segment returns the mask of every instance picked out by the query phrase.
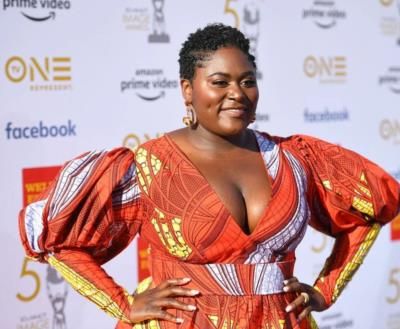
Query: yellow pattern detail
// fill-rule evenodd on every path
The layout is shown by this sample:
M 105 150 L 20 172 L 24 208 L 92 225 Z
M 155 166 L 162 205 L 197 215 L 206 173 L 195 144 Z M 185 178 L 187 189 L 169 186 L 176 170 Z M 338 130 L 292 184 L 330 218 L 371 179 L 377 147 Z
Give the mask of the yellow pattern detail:
M 152 225 L 153 223 L 154 228 L 158 235 L 160 240 L 170 253 L 172 255 L 178 257 L 183 260 L 188 258 L 192 252 L 192 250 L 188 244 L 185 241 L 183 237 L 181 228 L 182 220 L 179 218 L 172 218 L 171 224 L 162 222 L 160 226 L 159 220 L 164 220 L 166 215 L 155 207 L 155 211 L 158 217 L 151 220 Z M 172 227 L 173 234 L 170 232 Z
M 157 320 L 149 320 L 151 321 L 146 321 L 146 323 L 138 323 L 133 326 L 132 329 L 160 329 L 159 321 Z
M 150 157 L 150 165 L 149 167 L 148 160 L 148 153 L 146 149 L 140 147 L 137 150 L 135 156 L 136 163 L 140 166 L 141 170 L 138 170 L 137 173 L 140 185 L 145 193 L 148 194 L 148 189 L 152 181 L 152 177 L 150 173 L 150 167 L 151 166 L 152 171 L 154 175 L 157 175 L 161 168 L 162 163 L 155 155 L 151 154 Z
M 319 328 L 313 316 L 310 314 L 308 317 L 309 322 L 311 327 L 311 329 L 319 329 Z
M 106 294 L 102 291 L 96 288 L 97 287 L 74 271 L 63 263 L 59 261 L 53 256 L 49 256 L 47 260 L 50 265 L 57 270 L 66 281 L 79 293 L 93 302 L 101 309 L 112 316 L 125 322 L 129 322 L 129 319 L 125 316 L 123 312 L 115 302 Z
M 332 186 L 330 181 L 329 180 L 325 180 L 321 182 L 323 183 L 323 184 L 326 189 L 331 190 L 332 190 Z
M 230 326 L 228 326 L 228 322 L 225 318 L 222 325 L 223 326 L 219 325 L 219 319 L 217 315 L 208 315 L 209 318 L 215 327 L 215 328 L 222 329 L 232 329 L 233 327 L 233 320 L 230 320 Z
M 150 277 L 148 277 L 144 279 L 140 282 L 139 283 L 135 291 L 135 293 L 141 293 L 145 291 L 151 286 L 152 282 L 152 277 L 148 276 Z
M 374 214 L 373 204 L 370 202 L 364 200 L 354 195 L 352 203 L 352 207 L 361 212 L 371 217 L 375 217 Z
M 369 197 L 371 197 L 371 193 L 369 189 L 361 185 L 359 185 L 359 189 L 366 195 Z
M 128 301 L 129 305 L 132 305 L 134 301 L 134 299 L 133 295 L 129 294 L 126 290 L 124 293 L 124 294 Z
M 360 178 L 360 182 L 363 184 L 358 184 L 358 189 L 353 190 L 355 193 L 361 197 L 355 196 L 353 197 L 352 204 L 353 208 L 370 217 L 375 217 L 374 209 L 373 207 L 373 203 L 365 200 L 365 198 L 360 198 L 364 196 L 371 198 L 371 194 L 372 196 L 370 189 L 366 186 L 368 186 L 368 182 L 367 180 L 364 172 L 361 172 Z
M 365 173 L 363 172 L 361 172 L 360 179 L 361 182 L 368 185 L 368 183 L 366 179 Z
M 285 325 L 285 320 L 283 319 L 279 320 L 278 319 L 279 327 L 279 328 L 274 325 L 268 324 L 265 325 L 264 329 L 284 329 Z
M 335 286 L 334 291 L 332 298 L 332 302 L 335 302 L 340 294 L 343 290 L 346 285 L 351 279 L 354 274 L 361 264 L 375 241 L 379 233 L 381 227 L 377 222 L 371 226 L 370 230 L 351 261 L 347 263 L 347 264 L 341 273 L 337 281 Z

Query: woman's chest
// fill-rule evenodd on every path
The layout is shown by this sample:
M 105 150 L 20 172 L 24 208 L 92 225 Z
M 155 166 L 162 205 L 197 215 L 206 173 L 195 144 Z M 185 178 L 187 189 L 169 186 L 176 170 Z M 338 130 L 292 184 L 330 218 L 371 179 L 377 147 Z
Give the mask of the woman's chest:
M 294 158 L 289 158 L 283 153 L 275 155 L 275 161 L 263 163 L 264 177 L 255 174 L 256 169 L 252 165 L 246 173 L 248 181 L 239 189 L 229 179 L 224 181 L 210 180 L 194 165 L 172 151 L 165 157 L 148 154 L 147 150 L 138 150 L 137 161 L 138 180 L 149 206 L 148 217 L 143 225 L 142 233 L 153 247 L 180 259 L 196 259 L 200 261 L 225 261 L 231 259 L 248 258 L 252 251 L 264 244 L 264 248 L 280 250 L 290 247 L 290 241 L 294 242 L 296 235 L 301 235 L 308 218 L 308 209 L 306 199 L 306 181 L 299 165 Z M 248 205 L 246 201 L 251 199 L 253 185 L 255 194 L 260 194 L 260 208 L 251 227 L 251 232 L 245 232 L 241 218 L 251 219 L 252 213 L 247 211 Z M 251 198 L 246 200 L 243 195 L 243 190 Z M 217 171 L 212 173 L 214 179 L 218 175 Z M 265 245 L 266 240 L 271 242 L 269 247 Z M 239 203 L 235 211 L 234 203 Z M 253 200 L 257 200 L 256 195 Z

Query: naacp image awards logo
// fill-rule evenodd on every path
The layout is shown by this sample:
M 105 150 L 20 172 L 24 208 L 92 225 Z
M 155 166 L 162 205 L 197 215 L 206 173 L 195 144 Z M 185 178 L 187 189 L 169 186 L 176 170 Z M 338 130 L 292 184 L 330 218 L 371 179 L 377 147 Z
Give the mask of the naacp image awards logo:
M 151 43 L 168 43 L 170 40 L 169 36 L 166 31 L 166 26 L 164 10 L 165 0 L 152 0 L 153 9 L 153 13 L 152 32 L 148 37 L 148 41 Z

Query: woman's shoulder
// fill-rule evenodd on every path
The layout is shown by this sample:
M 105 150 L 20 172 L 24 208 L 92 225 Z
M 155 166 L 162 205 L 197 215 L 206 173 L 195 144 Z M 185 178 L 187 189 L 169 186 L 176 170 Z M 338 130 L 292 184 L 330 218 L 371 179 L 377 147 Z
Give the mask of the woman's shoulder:
M 325 143 L 330 144 L 330 142 L 320 139 L 316 137 L 303 134 L 296 134 L 285 136 L 272 135 L 266 132 L 262 131 L 255 130 L 256 137 L 262 140 L 266 140 L 275 144 L 281 147 L 286 148 L 297 147 L 302 144 Z
M 140 143 L 138 143 L 130 149 L 136 154 L 139 151 L 144 150 L 148 151 L 157 149 L 161 149 L 165 146 L 166 140 L 165 134 L 163 133 L 154 138 L 148 139 Z

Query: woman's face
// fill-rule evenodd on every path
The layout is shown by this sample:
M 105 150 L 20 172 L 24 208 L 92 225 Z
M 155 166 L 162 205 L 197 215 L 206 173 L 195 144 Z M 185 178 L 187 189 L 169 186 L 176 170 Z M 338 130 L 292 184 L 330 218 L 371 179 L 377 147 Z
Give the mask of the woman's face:
M 186 80 L 182 80 L 182 89 L 186 104 L 190 104 L 193 106 L 197 116 L 199 126 L 211 132 L 221 136 L 229 136 L 238 134 L 245 130 L 254 117 L 258 99 L 258 90 L 255 69 L 244 53 L 237 48 L 229 47 L 218 49 L 204 63 L 204 67 L 196 67 L 195 74 L 192 83 Z

